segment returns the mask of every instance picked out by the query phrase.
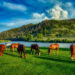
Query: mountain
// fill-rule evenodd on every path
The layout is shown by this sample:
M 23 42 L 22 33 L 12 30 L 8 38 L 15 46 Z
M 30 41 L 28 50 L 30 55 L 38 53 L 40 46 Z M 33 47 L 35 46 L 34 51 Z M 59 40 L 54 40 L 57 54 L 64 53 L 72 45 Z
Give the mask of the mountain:
M 0 33 L 0 40 L 4 39 L 2 40 L 9 40 L 7 39 L 14 40 L 32 40 L 33 38 L 33 42 L 35 38 L 35 40 L 38 39 L 44 39 L 42 38 L 45 37 L 44 40 L 46 38 L 50 39 L 48 38 L 62 38 L 75 37 L 75 19 L 71 19 L 69 20 L 47 20 L 40 22 L 42 23 L 35 24 L 31 24 L 23 25 L 22 27 L 16 28 L 6 31 Z

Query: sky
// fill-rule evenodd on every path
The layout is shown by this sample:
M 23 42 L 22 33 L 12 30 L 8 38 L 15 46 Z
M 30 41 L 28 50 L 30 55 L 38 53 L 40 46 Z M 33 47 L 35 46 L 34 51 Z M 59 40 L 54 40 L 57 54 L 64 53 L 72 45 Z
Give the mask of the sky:
M 75 0 L 0 0 L 0 32 L 5 31 L 9 29 L 10 29 L 22 26 L 23 25 L 25 25 L 31 23 L 35 24 L 47 19 L 49 20 L 53 19 L 57 20 L 70 19 L 75 18 Z

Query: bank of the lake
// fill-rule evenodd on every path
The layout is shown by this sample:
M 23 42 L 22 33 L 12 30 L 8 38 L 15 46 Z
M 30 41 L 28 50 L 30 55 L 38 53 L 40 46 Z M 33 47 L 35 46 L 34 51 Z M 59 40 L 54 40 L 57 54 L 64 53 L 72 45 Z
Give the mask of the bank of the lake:
M 12 42 L 9 40 L 0 40 L 0 43 L 8 42 Z
M 44 38 L 40 38 L 28 39 L 22 38 L 10 39 L 8 40 L 15 41 L 21 41 L 34 42 L 43 42 L 56 43 L 75 43 L 75 38 L 73 37 L 60 38 L 56 38 L 46 37 L 42 37 Z

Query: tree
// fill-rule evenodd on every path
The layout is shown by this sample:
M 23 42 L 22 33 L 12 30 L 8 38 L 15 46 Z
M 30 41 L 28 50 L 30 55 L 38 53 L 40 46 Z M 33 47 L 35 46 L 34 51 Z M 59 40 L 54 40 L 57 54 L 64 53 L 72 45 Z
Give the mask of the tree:
M 28 34 L 30 35 L 27 35 L 27 40 L 29 41 L 33 41 L 34 40 L 34 36 L 32 34 Z
M 38 33 L 37 36 L 38 40 L 39 39 L 43 38 L 43 34 Z

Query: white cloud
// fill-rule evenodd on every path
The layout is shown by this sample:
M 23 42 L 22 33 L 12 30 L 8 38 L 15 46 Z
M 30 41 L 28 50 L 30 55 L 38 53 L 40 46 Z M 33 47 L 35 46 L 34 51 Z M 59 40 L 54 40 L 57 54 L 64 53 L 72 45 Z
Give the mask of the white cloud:
M 39 14 L 41 13 L 33 13 L 33 15 L 32 15 L 34 19 L 40 19 L 42 21 L 48 19 L 50 19 L 43 13 Z
M 59 5 L 55 5 L 54 8 L 53 8 L 49 10 L 47 10 L 48 14 L 50 14 L 52 20 L 53 19 L 59 20 L 66 19 L 68 18 L 68 12 L 67 11 L 62 9 Z
M 43 13 L 41 14 L 37 13 L 33 13 L 33 17 L 36 18 L 42 18 L 42 17 L 46 15 Z
M 32 15 L 32 19 L 27 19 L 17 18 L 13 18 L 12 21 L 11 21 L 4 23 L 0 23 L 2 25 L 11 26 L 16 27 L 27 24 L 31 23 L 35 24 L 47 19 L 50 19 L 43 13 L 41 14 L 37 13 L 33 13 Z
M 3 2 L 3 6 L 9 9 L 13 10 L 26 11 L 27 8 L 25 6 L 18 4 L 11 3 L 5 2 Z
M 70 15 L 71 13 L 70 18 L 75 18 L 75 9 L 73 8 L 72 7 L 69 11 L 71 12 Z
M 41 19 L 38 18 L 34 19 L 15 19 L 11 21 L 4 23 L 0 23 L 0 25 L 4 25 L 12 27 L 16 27 L 20 26 L 31 23 L 35 24 L 40 22 L 44 20 L 45 19 Z

